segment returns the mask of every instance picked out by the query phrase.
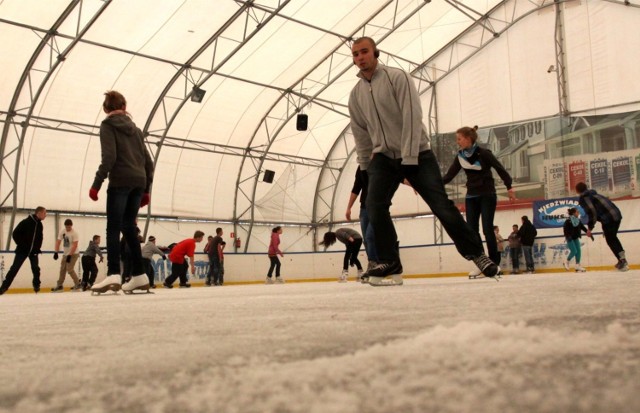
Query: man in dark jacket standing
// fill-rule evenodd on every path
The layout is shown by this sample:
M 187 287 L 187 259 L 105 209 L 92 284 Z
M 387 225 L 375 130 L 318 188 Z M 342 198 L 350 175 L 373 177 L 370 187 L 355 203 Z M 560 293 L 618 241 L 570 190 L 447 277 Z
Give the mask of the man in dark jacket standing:
M 533 246 L 535 238 L 537 235 L 537 231 L 526 215 L 521 217 L 522 225 L 518 231 L 521 241 L 523 253 L 525 260 L 526 264 L 526 268 L 525 272 L 533 274 L 535 272 L 533 256 Z
M 25 260 L 29 258 L 33 275 L 33 288 L 36 293 L 40 291 L 40 270 L 38 256 L 41 252 L 41 248 L 43 240 L 43 226 L 42 222 L 45 218 L 47 213 L 44 207 L 38 206 L 34 214 L 30 215 L 19 223 L 14 230 L 12 234 L 13 239 L 16 244 L 15 255 L 14 261 L 5 279 L 0 287 L 0 295 L 4 294 L 9 288 Z
M 588 229 L 587 236 L 592 237 L 591 232 L 598 220 L 602 223 L 603 234 L 607 243 L 614 255 L 619 260 L 614 267 L 620 271 L 629 271 L 624 249 L 617 235 L 622 219 L 622 215 L 619 209 L 611 200 L 592 189 L 590 190 L 584 182 L 580 182 L 576 185 L 575 189 L 579 196 L 579 204 L 585 211 L 589 217 L 587 227 Z

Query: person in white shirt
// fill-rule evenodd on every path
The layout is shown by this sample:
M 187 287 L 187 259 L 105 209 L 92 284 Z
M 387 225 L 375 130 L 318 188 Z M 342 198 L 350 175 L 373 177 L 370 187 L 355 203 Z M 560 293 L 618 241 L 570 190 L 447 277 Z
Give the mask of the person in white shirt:
M 58 279 L 56 287 L 52 288 L 52 292 L 62 292 L 64 289 L 63 285 L 67 274 L 68 273 L 74 282 L 74 286 L 72 287 L 72 291 L 82 290 L 82 285 L 76 273 L 74 268 L 79 257 L 78 248 L 79 237 L 77 233 L 73 228 L 73 223 L 71 219 L 66 219 L 64 222 L 64 228 L 59 234 L 56 240 L 54 251 L 54 260 L 57 260 L 59 256 L 58 252 L 62 243 L 63 250 L 63 254 L 60 267 L 59 279 Z

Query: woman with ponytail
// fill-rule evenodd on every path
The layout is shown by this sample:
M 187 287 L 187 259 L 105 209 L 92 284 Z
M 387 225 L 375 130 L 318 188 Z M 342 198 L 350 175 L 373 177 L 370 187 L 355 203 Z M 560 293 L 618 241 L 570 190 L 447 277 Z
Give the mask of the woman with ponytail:
M 495 183 L 491 169 L 495 169 L 507 188 L 510 201 L 515 200 L 515 192 L 512 186 L 512 178 L 503 166 L 496 158 L 490 150 L 482 148 L 477 144 L 477 126 L 472 127 L 462 127 L 456 131 L 456 139 L 460 150 L 443 179 L 445 184 L 450 183 L 462 168 L 467 178 L 466 185 L 467 191 L 465 200 L 466 218 L 468 223 L 479 236 L 479 224 L 481 219 L 489 258 L 498 265 L 501 259 L 494 231 L 494 219 L 497 202 Z M 480 271 L 476 269 L 469 273 L 470 279 L 481 275 Z

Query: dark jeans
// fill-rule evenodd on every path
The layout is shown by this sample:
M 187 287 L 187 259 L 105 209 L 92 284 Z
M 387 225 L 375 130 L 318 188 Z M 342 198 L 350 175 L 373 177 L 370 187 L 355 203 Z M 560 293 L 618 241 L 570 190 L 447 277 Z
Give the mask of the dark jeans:
M 480 238 L 464 220 L 460 212 L 446 194 L 439 167 L 435 155 L 430 151 L 424 151 L 419 154 L 419 165 L 402 166 L 400 159 L 394 160 L 380 154 L 376 154 L 371 161 L 367 170 L 369 177 L 369 189 L 367 199 L 367 209 L 375 235 L 376 247 L 380 262 L 399 261 L 399 252 L 396 247 L 397 236 L 389 210 L 393 196 L 403 178 L 407 179 L 415 190 L 429 206 L 434 214 L 440 221 L 461 255 L 467 259 L 471 259 L 482 254 L 483 250 Z
M 348 270 L 348 265 L 355 265 L 359 271 L 363 269 L 359 260 L 358 261 L 358 256 L 360 248 L 363 242 L 362 238 L 354 238 L 354 242 L 347 242 L 346 246 L 346 250 L 343 261 L 343 269 Z
M 267 276 L 270 278 L 272 278 L 274 267 L 276 272 L 276 277 L 280 277 L 280 272 L 281 264 L 279 258 L 276 256 L 269 256 L 270 262 L 270 267 Z
M 224 277 L 222 268 L 222 264 L 218 257 L 210 258 L 210 262 L 212 278 L 213 285 L 222 285 L 224 281 Z
M 620 252 L 624 251 L 623 247 L 617 236 L 621 221 L 611 222 L 606 225 L 602 225 L 603 234 L 608 245 L 610 249 L 618 260 L 620 259 Z
M 123 235 L 131 251 L 131 271 L 134 276 L 145 273 L 142 261 L 140 242 L 139 243 L 136 227 L 136 221 L 142 195 L 144 188 L 115 187 L 109 187 L 107 191 L 107 266 L 108 268 L 107 275 L 117 274 L 121 274 L 120 263 L 120 232 Z
M 522 248 L 523 254 L 525 259 L 526 267 L 527 270 L 534 270 L 533 248 L 533 246 L 527 246 L 523 245 Z
M 167 285 L 172 285 L 178 277 L 182 286 L 188 282 L 188 278 L 187 273 L 189 264 L 186 261 L 182 263 L 172 263 L 172 274 L 166 278 L 164 283 Z
M 521 248 L 517 247 L 519 248 L 510 248 L 510 255 L 512 262 L 512 270 L 515 272 L 519 271 L 519 259 L 521 252 Z
M 489 258 L 498 266 L 501 260 L 498 250 L 494 229 L 493 230 L 495 212 L 497 204 L 497 196 L 494 192 L 493 194 L 488 194 L 466 198 L 465 202 L 467 222 L 475 232 L 479 235 L 479 227 L 481 217 L 483 233 L 487 247 Z
M 150 287 L 155 285 L 155 275 L 152 263 L 151 264 L 151 259 L 143 258 L 142 257 L 143 265 L 144 269 L 145 267 L 145 272 L 149 280 Z
M 40 271 L 38 254 L 30 254 L 16 251 L 15 254 L 14 261 L 5 278 L 0 288 L 4 291 L 8 290 L 13 281 L 24 262 L 28 258 L 30 262 L 33 275 L 33 279 L 32 284 L 34 288 L 39 288 L 41 283 L 40 280 Z
M 361 230 L 364 237 L 364 242 L 366 254 L 369 261 L 378 262 L 378 257 L 375 242 L 375 237 L 373 228 L 370 222 L 369 215 L 366 208 L 361 208 L 359 216 L 361 226 Z
M 83 285 L 93 285 L 97 277 L 98 272 L 98 268 L 96 262 L 96 257 L 89 256 L 83 255 L 81 259 L 82 269 L 83 270 L 82 277 L 82 281 Z

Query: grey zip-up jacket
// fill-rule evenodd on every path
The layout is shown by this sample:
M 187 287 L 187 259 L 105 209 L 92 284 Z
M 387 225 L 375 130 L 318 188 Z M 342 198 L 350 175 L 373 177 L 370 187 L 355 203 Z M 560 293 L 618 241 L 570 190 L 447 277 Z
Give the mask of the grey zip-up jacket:
M 418 92 L 409 74 L 400 69 L 388 67 L 379 62 L 370 82 L 359 73 L 360 79 L 351 92 L 349 100 L 349 110 L 351 118 L 351 127 L 355 139 L 358 162 L 362 170 L 367 170 L 372 154 L 379 153 L 393 159 L 402 159 L 402 165 L 417 165 L 419 152 L 430 149 L 430 144 L 425 127 L 422 122 L 422 110 Z
M 97 171 L 92 187 L 99 190 L 104 180 L 109 177 L 109 187 L 121 187 L 144 188 L 145 192 L 149 192 L 153 177 L 153 162 L 144 143 L 142 132 L 128 116 L 124 114 L 111 115 L 103 120 L 100 127 L 101 163 Z

